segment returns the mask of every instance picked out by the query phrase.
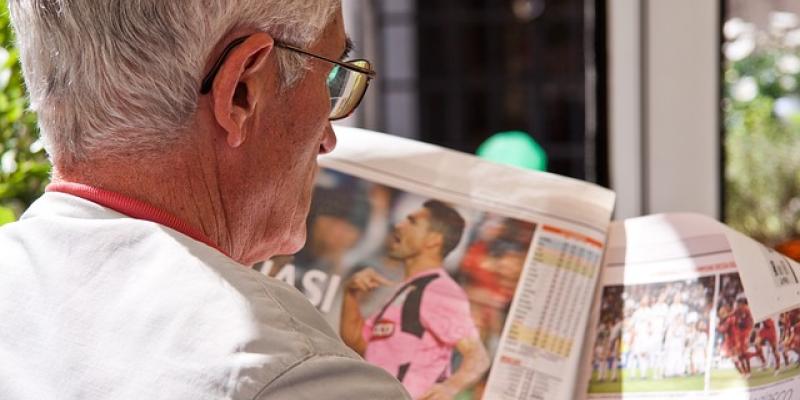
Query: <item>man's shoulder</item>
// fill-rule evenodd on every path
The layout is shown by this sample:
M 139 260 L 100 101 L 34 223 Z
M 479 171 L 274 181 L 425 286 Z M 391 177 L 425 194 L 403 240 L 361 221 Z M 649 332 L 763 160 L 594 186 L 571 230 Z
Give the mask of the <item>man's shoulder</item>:
M 265 387 L 255 399 L 296 399 L 300 398 L 317 399 L 346 399 L 361 400 L 384 399 L 390 400 L 399 399 L 410 399 L 409 394 L 399 381 L 381 368 L 356 359 L 320 354 L 302 361 Z
M 75 218 L 71 216 L 39 214 L 0 229 L 0 314 L 5 315 L 2 325 L 16 346 L 7 349 L 0 342 L 0 352 L 9 355 L 11 362 L 26 370 L 50 370 L 57 376 L 84 375 L 129 387 L 154 387 L 163 372 L 191 380 L 199 379 L 210 387 L 228 388 L 248 398 L 302 362 L 322 354 L 339 359 L 358 360 L 358 356 L 344 345 L 305 297 L 296 289 L 236 263 L 216 250 L 154 223 L 128 218 Z M 112 367 L 102 370 L 90 369 L 85 360 L 96 360 Z M 114 374 L 118 370 L 137 370 L 136 378 Z M 29 356 L 24 349 L 39 348 L 39 358 Z M 53 331 L 76 333 L 58 336 L 59 341 L 52 338 Z M 30 385 L 47 385 L 31 375 Z M 163 360 L 182 360 L 180 364 L 164 363 Z
M 430 275 L 430 278 L 432 278 L 425 288 L 424 296 L 429 297 L 440 297 L 442 296 L 450 298 L 456 297 L 460 299 L 467 300 L 467 295 L 463 288 L 448 274 L 446 270 L 442 269 L 436 271 L 436 275 Z

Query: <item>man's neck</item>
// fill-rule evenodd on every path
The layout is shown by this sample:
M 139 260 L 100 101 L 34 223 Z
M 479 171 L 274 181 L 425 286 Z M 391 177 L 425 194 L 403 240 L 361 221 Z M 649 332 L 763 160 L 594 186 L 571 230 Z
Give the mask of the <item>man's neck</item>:
M 414 257 L 409 258 L 405 260 L 405 278 L 407 279 L 420 273 L 441 268 L 443 261 L 442 257 L 437 255 L 421 254 Z
M 216 177 L 213 171 L 204 171 L 201 163 L 179 155 L 171 159 L 170 165 L 158 165 L 157 163 L 135 162 L 128 168 L 118 161 L 108 162 L 99 161 L 65 173 L 55 170 L 52 183 L 76 183 L 119 194 L 147 204 L 157 209 L 172 215 L 189 227 L 205 236 L 215 247 L 234 257 L 232 239 L 228 230 L 222 206 L 222 201 L 216 188 Z

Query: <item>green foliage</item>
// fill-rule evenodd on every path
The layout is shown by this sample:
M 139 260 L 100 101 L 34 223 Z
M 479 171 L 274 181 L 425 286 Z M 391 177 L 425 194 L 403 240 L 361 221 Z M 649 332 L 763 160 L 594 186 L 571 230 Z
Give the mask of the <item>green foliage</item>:
M 725 178 L 726 221 L 733 227 L 772 246 L 800 236 L 800 100 L 798 89 L 800 82 L 798 46 L 787 39 L 791 32 L 771 29 L 769 33 L 754 31 L 750 37 L 757 46 L 744 58 L 728 61 L 725 72 L 724 124 L 726 129 L 725 144 L 726 169 Z M 748 39 L 740 37 L 726 44 Z
M 1 226 L 7 223 L 14 222 L 16 218 L 14 212 L 9 208 L 4 207 L 0 207 L 0 226 Z
M 11 212 L 17 217 L 42 193 L 49 178 L 50 165 L 39 141 L 36 125 L 36 115 L 26 110 L 28 106 L 21 69 L 18 60 L 18 54 L 13 42 L 13 35 L 5 0 L 0 0 L 0 225 L 8 221 Z

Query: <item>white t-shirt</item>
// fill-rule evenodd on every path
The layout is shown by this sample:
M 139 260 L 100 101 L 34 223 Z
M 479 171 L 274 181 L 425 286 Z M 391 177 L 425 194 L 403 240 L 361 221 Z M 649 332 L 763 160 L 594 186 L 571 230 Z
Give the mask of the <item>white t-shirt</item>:
M 239 264 L 217 250 L 163 225 L 127 216 L 87 200 L 63 193 L 48 193 L 34 203 L 19 222 L 0 227 L 0 397 L 5 400 L 30 399 L 380 399 L 409 398 L 398 381 L 379 368 L 367 364 L 342 343 L 310 303 L 297 290 Z

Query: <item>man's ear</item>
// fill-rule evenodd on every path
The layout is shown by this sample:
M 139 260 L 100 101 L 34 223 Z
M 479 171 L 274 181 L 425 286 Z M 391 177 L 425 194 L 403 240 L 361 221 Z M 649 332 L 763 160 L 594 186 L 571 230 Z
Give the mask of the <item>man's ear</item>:
M 227 144 L 232 147 L 239 147 L 247 138 L 247 121 L 254 115 L 258 101 L 264 89 L 263 78 L 278 72 L 270 70 L 269 56 L 274 46 L 274 39 L 266 33 L 257 33 L 250 36 L 243 42 L 231 50 L 221 67 L 212 86 L 211 97 L 214 116 L 218 123 L 225 131 Z

